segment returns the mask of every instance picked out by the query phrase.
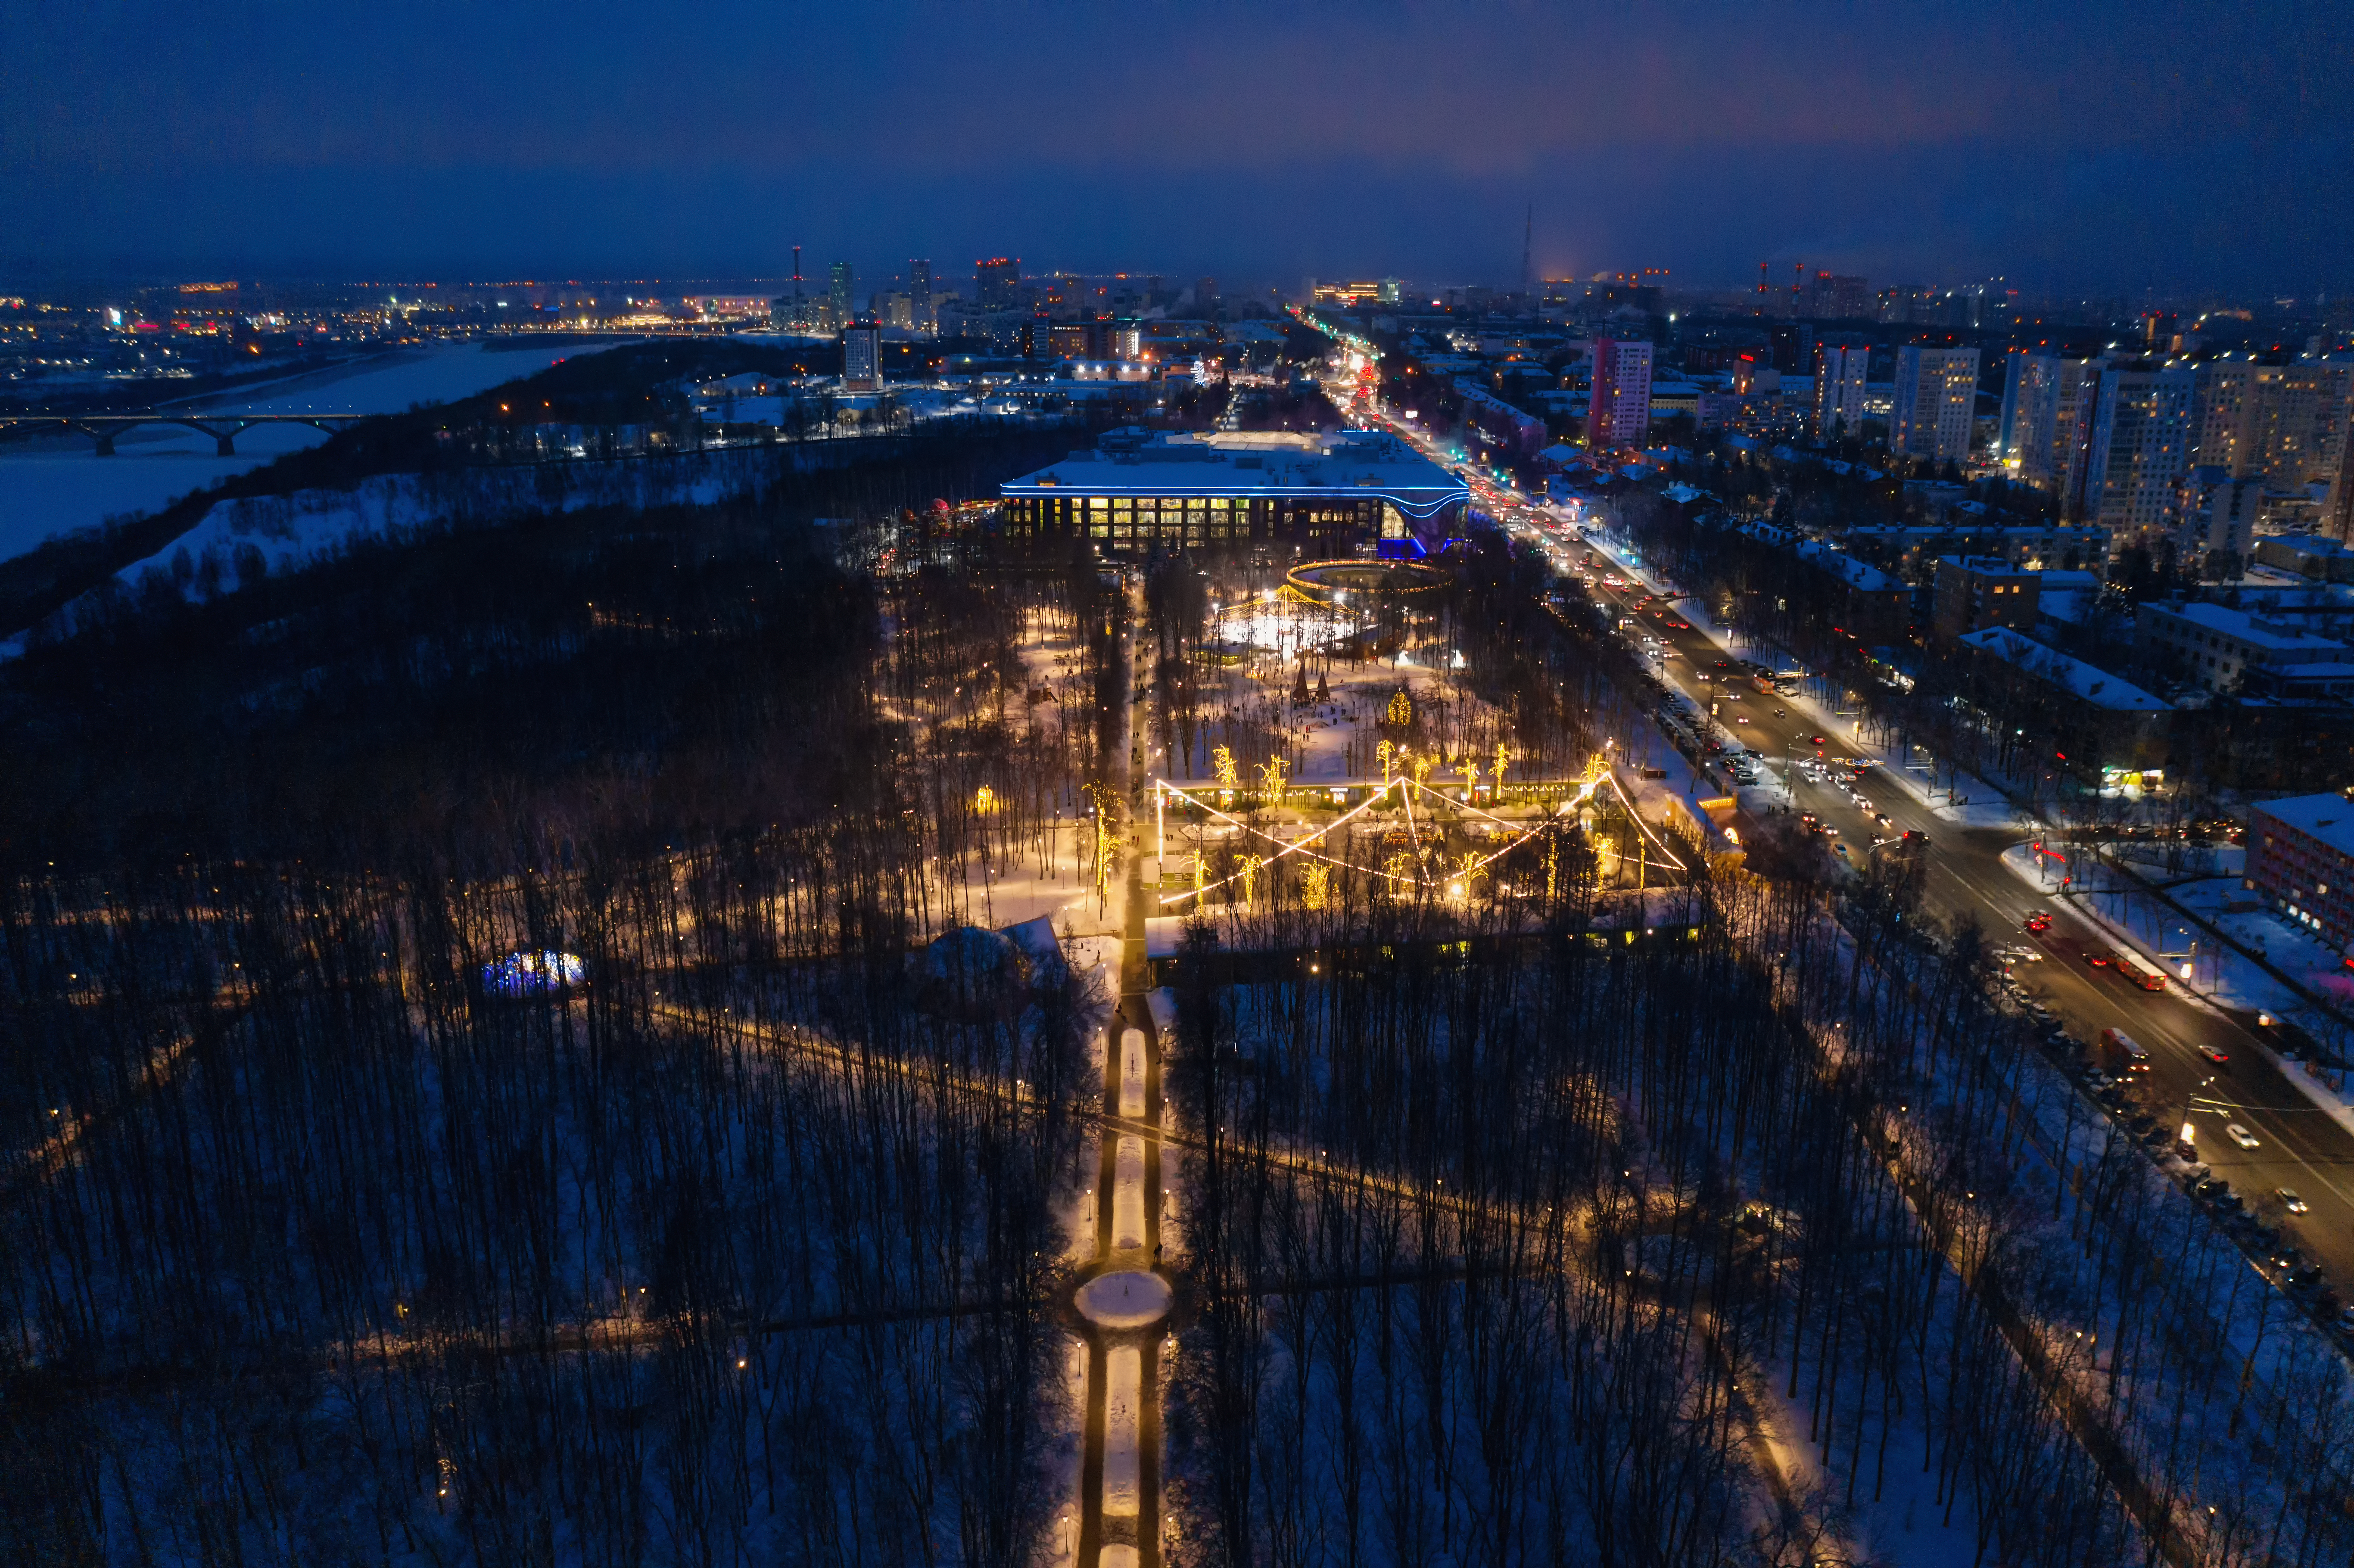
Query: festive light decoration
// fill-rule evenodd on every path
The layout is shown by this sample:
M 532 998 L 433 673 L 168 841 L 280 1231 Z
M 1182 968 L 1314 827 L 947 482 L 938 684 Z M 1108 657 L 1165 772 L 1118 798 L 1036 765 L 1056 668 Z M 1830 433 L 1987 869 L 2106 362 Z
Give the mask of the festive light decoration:
M 1384 788 L 1391 783 L 1393 762 L 1397 749 L 1391 740 L 1384 738 L 1377 745 L 1376 753 L 1382 771 Z
M 1406 691 L 1402 687 L 1391 699 L 1386 710 L 1386 722 L 1394 727 L 1402 728 L 1409 727 L 1414 720 L 1414 705 Z
M 1238 786 L 1238 773 L 1230 747 L 1219 746 L 1213 748 L 1212 758 L 1215 782 L 1222 787 L 1233 788 Z
M 1300 881 L 1300 903 L 1309 911 L 1322 911 L 1326 906 L 1329 892 L 1330 866 L 1317 863 L 1310 863 L 1302 867 Z
M 1003 809 L 1003 801 L 989 785 L 983 784 L 977 789 L 974 799 L 974 810 L 976 814 L 985 816 L 997 813 Z
M 1276 809 L 1281 809 L 1285 802 L 1286 774 L 1289 765 L 1288 759 L 1278 756 L 1259 768 L 1266 803 Z
M 1388 800 L 1394 788 L 1408 815 L 1408 831 L 1420 835 L 1413 818 L 1413 795 L 1432 793 L 1423 780 L 1437 759 L 1415 758 L 1415 778 L 1400 778 L 1330 822 L 1288 842 L 1168 780 L 1155 780 L 1155 789 L 1246 835 L 1276 846 L 1272 854 L 1244 856 L 1235 874 L 1216 882 L 1206 881 L 1200 853 L 1194 856 L 1194 888 L 1159 898 L 1162 906 L 1200 899 L 1211 890 L 1244 879 L 1246 906 L 1257 871 L 1296 855 L 1304 864 L 1321 863 L 1318 868 L 1351 865 L 1318 849 L 1331 834 Z M 1680 871 L 1687 867 L 1645 822 L 1608 768 L 1602 753 L 1591 758 L 1576 796 L 1561 804 L 1563 812 L 1585 804 L 1605 783 L 1616 794 L 1635 829 L 1658 854 L 1660 863 Z M 1450 875 L 1450 884 L 1467 884 L 1480 870 L 1549 828 L 1549 819 L 1530 823 L 1507 821 L 1466 802 L 1465 810 L 1514 835 L 1489 854 L 1463 854 Z M 1393 896 L 1432 885 L 1426 880 L 1420 855 L 1402 850 L 1389 856 L 1373 874 L 1389 882 Z M 1549 896 L 1557 885 L 1557 841 L 1548 844 L 1547 882 Z

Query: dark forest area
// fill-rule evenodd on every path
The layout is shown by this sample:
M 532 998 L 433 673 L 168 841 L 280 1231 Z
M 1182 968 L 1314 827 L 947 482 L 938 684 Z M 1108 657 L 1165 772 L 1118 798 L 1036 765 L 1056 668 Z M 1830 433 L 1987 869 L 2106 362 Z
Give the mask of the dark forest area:
M 1089 713 L 1107 654 L 1097 577 L 1048 562 L 961 577 L 925 568 L 876 577 L 859 566 L 913 508 L 972 494 L 1067 438 L 1036 432 L 893 449 L 890 462 L 789 476 L 751 500 L 700 508 L 581 510 L 495 526 L 429 528 L 209 598 L 127 596 L 0 675 L 11 736 L 0 912 L 0 1459 L 13 1477 L 0 1558 L 32 1563 L 851 1560 L 1023 1562 L 1037 1531 L 1063 1366 L 1049 1287 L 1079 1140 L 1073 1111 L 1100 980 L 1059 964 L 1013 979 L 910 970 L 928 938 L 963 919 L 968 858 L 1016 859 L 1076 806 L 1100 737 L 1039 704 L 1013 645 L 1024 626 L 1056 625 L 1076 652 L 1063 696 Z M 514 986 L 514 956 L 563 953 L 579 980 Z

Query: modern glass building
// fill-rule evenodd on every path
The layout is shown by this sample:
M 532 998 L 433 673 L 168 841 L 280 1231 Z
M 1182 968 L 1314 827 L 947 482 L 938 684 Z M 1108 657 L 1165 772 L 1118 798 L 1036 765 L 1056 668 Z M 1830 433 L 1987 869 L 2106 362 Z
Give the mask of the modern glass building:
M 1164 547 L 1202 547 L 1278 541 L 1300 544 L 1320 554 L 1345 552 L 1362 542 L 1378 541 L 1384 554 L 1418 555 L 1458 533 L 1469 492 L 1462 481 L 1396 438 L 1379 431 L 1159 433 L 1130 428 L 1108 433 L 1094 450 L 1082 451 L 1002 485 L 1005 533 L 1015 539 L 1088 539 L 1109 554 Z

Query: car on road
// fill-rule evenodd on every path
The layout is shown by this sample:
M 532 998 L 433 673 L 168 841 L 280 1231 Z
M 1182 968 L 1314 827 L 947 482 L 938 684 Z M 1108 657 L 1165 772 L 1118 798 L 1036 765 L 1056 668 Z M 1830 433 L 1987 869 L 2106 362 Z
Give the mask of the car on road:
M 2050 929 L 2053 922 L 2053 916 L 2048 911 L 2038 910 L 2029 913 L 2023 923 L 2026 929 L 2031 932 L 2041 933 Z
M 2217 1065 L 2226 1065 L 2230 1060 L 2230 1055 L 2228 1052 L 2210 1043 L 2201 1043 L 2197 1048 L 2200 1054 L 2209 1061 Z
M 1809 744 L 1819 747 L 1829 745 L 1827 736 L 1816 735 L 1810 737 Z
M 2309 1204 L 2292 1188 L 2281 1187 L 2275 1189 L 2274 1196 L 2281 1202 L 2285 1211 L 2291 1213 L 2305 1213 L 2309 1212 Z
M 2105 952 L 2088 950 L 2084 955 L 2085 960 L 2091 968 L 2108 968 L 2111 962 L 2109 955 Z
M 1775 716 L 1778 718 L 1787 717 L 1787 711 L 1777 707 L 1775 711 Z
M 2241 1150 L 2253 1150 L 2260 1147 L 2260 1140 L 2242 1124 L 2229 1123 L 2225 1129 L 2226 1136 Z

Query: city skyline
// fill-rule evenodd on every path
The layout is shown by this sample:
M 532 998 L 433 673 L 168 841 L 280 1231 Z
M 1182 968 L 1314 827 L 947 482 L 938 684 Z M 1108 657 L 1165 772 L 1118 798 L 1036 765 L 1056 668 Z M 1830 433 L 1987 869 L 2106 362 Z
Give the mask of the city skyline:
M 1735 283 L 1759 261 L 1941 283 L 2000 274 L 2034 291 L 2336 293 L 2354 252 L 2354 115 L 2327 84 L 2345 76 L 2349 46 L 2317 9 L 2238 16 L 2105 5 L 2051 18 L 1998 6 L 1963 16 L 1866 18 L 1790 9 L 1666 24 L 1575 13 L 1382 10 L 1271 22 L 1216 6 L 1158 12 L 1150 25 L 1069 10 L 1004 17 L 925 8 L 885 26 L 864 15 L 709 18 L 702 34 L 652 48 L 619 16 L 491 33 L 434 8 L 366 16 L 366 64 L 318 60 L 313 40 L 250 13 L 214 22 L 133 3 L 99 26 L 18 27 L 16 69 L 0 79 L 0 199 L 17 216 L 0 268 L 164 272 L 612 276 L 779 272 L 793 243 L 869 271 L 911 256 L 981 256 L 1015 247 L 1089 272 L 1151 260 L 1171 273 L 1279 279 L 1381 270 L 1511 284 L 1532 209 L 1531 263 L 1543 277 L 1659 263 L 1695 284 Z

